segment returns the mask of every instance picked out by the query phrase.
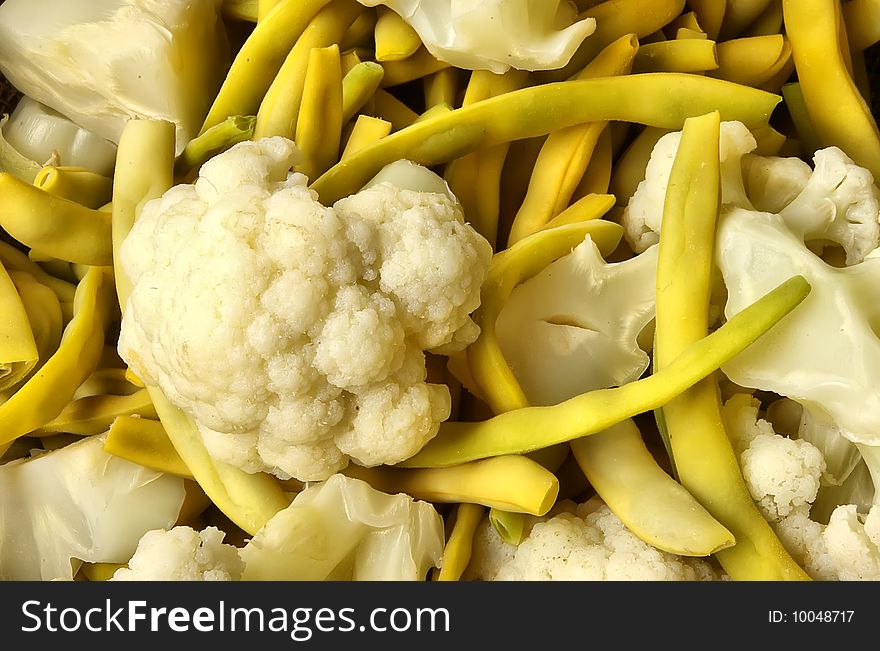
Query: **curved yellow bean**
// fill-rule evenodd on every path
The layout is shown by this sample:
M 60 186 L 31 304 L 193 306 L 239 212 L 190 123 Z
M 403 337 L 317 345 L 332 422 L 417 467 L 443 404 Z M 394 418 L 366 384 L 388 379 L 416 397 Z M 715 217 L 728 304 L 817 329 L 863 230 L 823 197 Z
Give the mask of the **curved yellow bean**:
M 252 115 L 256 113 L 262 99 L 282 65 L 287 54 L 312 19 L 331 0 L 283 0 L 276 5 L 263 20 L 259 21 L 236 55 L 224 81 L 204 121 L 200 134 L 234 115 Z
M 340 41 L 339 45 L 342 53 L 352 52 L 354 48 L 372 48 L 374 43 L 374 38 L 375 28 L 377 21 L 377 11 L 367 11 L 360 14 L 350 26 Z
M 93 435 L 107 431 L 117 416 L 136 416 L 149 419 L 158 418 L 146 389 L 142 389 L 130 395 L 91 395 L 74 400 L 64 407 L 60 414 L 36 430 L 37 435 L 44 435 L 58 433 L 67 433 L 81 435 Z
M 760 87 L 766 83 L 784 67 L 791 57 L 791 47 L 781 33 L 766 36 L 744 37 L 718 43 L 718 69 L 707 73 L 711 76 L 746 85 Z
M 335 165 L 311 185 L 328 205 L 357 190 L 386 164 L 404 157 L 427 166 L 439 164 L 483 147 L 541 135 L 577 124 L 610 120 L 633 122 L 677 130 L 686 118 L 719 109 L 724 120 L 740 120 L 750 127 L 765 125 L 780 97 L 760 90 L 698 75 L 674 73 L 652 73 L 570 81 L 533 86 L 510 92 L 454 110 L 443 116 L 415 124 L 383 139 L 375 145 L 356 154 L 344 163 Z
M 720 32 L 720 40 L 729 40 L 740 36 L 744 30 L 767 10 L 774 0 L 726 0 L 726 8 Z
M 343 124 L 351 119 L 360 111 L 373 95 L 378 87 L 384 75 L 384 70 L 378 63 L 371 61 L 366 61 L 357 64 L 346 73 L 342 80 L 342 116 Z
M 48 274 L 42 267 L 31 260 L 26 253 L 4 241 L 0 240 L 0 262 L 9 272 L 18 271 L 27 273 L 34 277 L 38 282 L 52 289 L 62 304 L 72 304 L 76 289 L 75 285 L 64 280 Z
M 339 156 L 343 122 L 343 96 L 342 75 L 339 48 L 336 44 L 323 48 L 313 48 L 310 53 L 306 76 L 304 82 L 300 112 L 296 124 L 296 133 L 295 140 L 303 155 L 303 161 L 297 165 L 296 170 L 302 172 L 309 178 L 315 178 L 325 171 L 338 160 Z
M 506 454 L 519 454 L 566 442 L 604 430 L 621 421 L 662 406 L 713 372 L 756 340 L 798 305 L 810 293 L 810 284 L 801 276 L 794 276 L 736 315 L 708 336 L 686 348 L 673 362 L 653 375 L 615 388 L 596 390 L 577 396 L 556 405 L 520 408 L 477 422 L 443 422 L 437 435 L 413 457 L 400 463 L 399 467 L 439 467 Z
M 402 60 L 382 62 L 384 76 L 380 86 L 386 88 L 395 86 L 426 77 L 432 74 L 450 67 L 449 63 L 437 59 L 421 46 L 414 54 Z
M 404 492 L 415 498 L 437 503 L 473 503 L 517 513 L 543 515 L 552 507 L 558 494 L 558 481 L 553 473 L 529 458 L 518 455 L 507 455 L 441 468 L 405 469 L 389 467 L 365 468 L 351 464 L 342 473 L 363 480 L 378 490 L 388 493 Z
M 193 182 L 199 167 L 209 159 L 233 145 L 251 138 L 255 129 L 256 116 L 243 116 L 238 115 L 230 117 L 216 125 L 211 127 L 189 142 L 176 160 L 174 166 L 174 177 L 185 182 Z
M 554 217 L 545 225 L 544 229 L 551 229 L 566 225 L 598 219 L 602 217 L 612 209 L 616 202 L 614 195 L 606 194 L 588 194 L 577 201 Z
M 783 14 L 781 0 L 773 0 L 767 7 L 747 28 L 742 34 L 744 36 L 761 36 L 777 34 L 781 33 L 783 29 Z
M 686 121 L 672 170 L 663 211 L 663 230 L 660 240 L 656 282 L 657 290 L 654 355 L 655 378 L 669 369 L 685 351 L 708 340 L 709 306 L 714 268 L 715 227 L 720 204 L 721 178 L 718 146 L 720 122 L 717 112 Z M 664 404 L 662 409 L 665 437 L 679 481 L 716 518 L 734 534 L 736 545 L 718 552 L 717 557 L 728 576 L 741 580 L 776 580 L 809 578 L 791 558 L 752 500 L 722 421 L 717 377 L 707 377 Z
M 497 249 L 498 227 L 500 213 L 502 173 L 509 149 L 509 143 L 503 143 L 492 147 L 482 149 L 451 161 L 446 167 L 444 175 L 452 191 L 462 204 L 466 218 L 476 230 Z M 527 72 L 512 70 L 500 75 L 483 70 L 472 71 L 462 101 L 464 106 L 520 88 L 526 83 Z
M 98 209 L 110 201 L 112 190 L 112 179 L 94 172 L 85 168 L 66 166 L 43 166 L 37 174 L 33 182 L 35 186 L 53 195 L 61 197 L 80 204 L 88 208 Z
M 384 6 L 378 6 L 377 11 L 377 17 L 374 28 L 375 60 L 379 62 L 400 61 L 413 55 L 422 45 L 421 39 L 416 32 L 400 15 Z
M 19 271 L 11 271 L 9 275 L 19 294 L 32 332 L 38 355 L 37 363 L 31 370 L 28 375 L 32 375 L 46 362 L 57 349 L 60 343 L 64 326 L 64 317 L 60 301 L 54 291 L 47 286 L 39 282 L 30 273 Z
M 403 102 L 393 95 L 386 91 L 380 88 L 375 91 L 371 100 L 372 108 L 372 112 L 375 116 L 391 123 L 394 131 L 401 130 L 415 123 L 418 119 L 419 115 Z
M 840 5 L 837 0 L 782 0 L 786 32 L 791 43 L 795 67 L 807 110 L 822 146 L 838 146 L 859 165 L 868 168 L 875 178 L 880 178 L 880 132 L 869 107 L 860 93 L 847 69 L 849 50 L 843 51 L 840 41 L 841 34 L 845 35 Z
M 842 5 L 843 16 L 850 47 L 855 51 L 864 50 L 880 41 L 880 0 L 850 0 Z
M 0 194 L 3 198 L 0 208 L 0 226 L 18 241 L 47 255 L 67 261 L 97 266 L 112 265 L 112 250 L 109 211 L 91 209 L 69 200 L 50 194 L 7 173 L 0 173 Z
M 470 561 L 472 552 L 474 534 L 482 519 L 486 509 L 480 505 L 464 503 L 457 507 L 454 522 L 443 552 L 443 561 L 440 569 L 436 576 L 437 581 L 459 581 Z
M 460 69 L 449 67 L 423 78 L 425 101 L 425 106 L 428 108 L 440 105 L 446 105 L 453 108 L 457 103 L 459 88 Z
M 613 137 L 613 124 L 603 130 L 600 134 L 592 155 L 585 171 L 571 199 L 577 200 L 591 194 L 605 194 L 609 191 L 614 154 Z
M 254 132 L 254 138 L 281 136 L 294 140 L 301 107 L 307 71 L 312 49 L 329 47 L 338 43 L 348 28 L 365 8 L 354 0 L 333 0 L 316 14 L 293 45 L 262 100 L 256 113 L 257 119 Z
M 714 40 L 718 38 L 724 18 L 726 10 L 726 0 L 722 3 L 717 0 L 687 0 L 687 6 L 691 8 L 697 15 L 697 19 L 702 29 L 707 33 L 708 37 Z
M 120 258 L 120 248 L 144 205 L 152 199 L 162 196 L 173 185 L 175 135 L 173 123 L 162 120 L 130 120 L 125 126 L 118 146 L 114 177 L 112 213 L 112 255 L 116 289 L 119 305 L 123 310 L 132 286 L 123 270 Z
M 708 556 L 735 544 L 734 536 L 707 511 L 688 491 L 661 468 L 644 443 L 637 427 L 631 419 L 627 419 L 602 432 L 572 441 L 570 445 L 575 458 L 591 485 L 602 499 L 630 530 L 645 542 L 670 553 L 686 556 Z
M 355 153 L 373 144 L 391 133 L 392 127 L 391 122 L 377 118 L 364 115 L 359 115 L 347 140 L 340 158 L 341 161 L 347 160 Z
M 114 455 L 155 470 L 187 478 L 192 478 L 192 474 L 172 444 L 160 421 L 123 415 L 116 417 L 110 426 L 104 444 L 105 451 Z
M 580 124 L 555 131 L 549 134 L 540 151 L 531 176 L 524 200 L 513 221 L 507 239 L 508 246 L 544 227 L 552 218 L 568 206 L 585 172 L 601 134 L 607 126 L 607 122 L 601 121 L 588 124 Z M 577 76 L 579 80 L 629 74 L 641 48 L 634 36 L 629 34 L 615 41 L 600 52 Z
M 97 366 L 103 351 L 105 330 L 111 318 L 113 310 L 113 289 L 109 270 L 94 266 L 78 286 L 75 298 L 73 318 L 65 330 L 60 344 L 57 350 L 34 375 L 0 406 L 0 445 L 4 445 L 40 427 L 57 416 L 70 401 L 77 388 Z
M 645 44 L 641 45 L 633 63 L 633 73 L 664 72 L 696 73 L 717 70 L 719 64 L 715 41 L 707 39 L 678 39 Z
M 37 364 L 39 357 L 38 349 L 29 319 L 28 313 L 16 286 L 4 267 L 0 263 L 0 391 L 6 390 L 20 382 Z

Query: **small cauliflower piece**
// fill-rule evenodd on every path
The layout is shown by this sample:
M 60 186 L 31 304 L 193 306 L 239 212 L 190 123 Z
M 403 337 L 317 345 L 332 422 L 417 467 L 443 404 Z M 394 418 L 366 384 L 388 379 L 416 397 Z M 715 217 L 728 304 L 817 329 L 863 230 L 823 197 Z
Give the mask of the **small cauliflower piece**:
M 768 421 L 758 418 L 760 402 L 748 394 L 735 394 L 723 404 L 722 415 L 726 428 L 739 457 L 743 476 L 753 498 L 793 558 L 816 580 L 880 580 L 880 506 L 871 506 L 866 514 L 860 514 L 855 504 L 838 505 L 832 512 L 827 525 L 814 520 L 811 513 L 826 465 L 822 452 L 809 442 L 777 434 Z
M 655 145 L 646 168 L 644 180 L 640 182 L 634 194 L 629 199 L 621 217 L 626 240 L 634 252 L 641 253 L 651 246 L 658 243 L 667 188 L 673 164 L 681 139 L 681 130 L 663 135 Z M 737 121 L 725 121 L 720 124 L 719 149 L 721 168 L 721 199 L 723 204 L 730 204 L 751 208 L 744 186 L 742 167 L 743 157 L 753 151 L 757 145 L 754 137 L 745 125 Z
M 727 432 L 734 444 L 734 449 L 738 452 L 743 473 L 752 496 L 768 521 L 776 521 L 794 512 L 807 508 L 815 500 L 825 468 L 825 461 L 820 451 L 808 441 L 778 435 L 769 422 L 758 417 L 760 402 L 748 394 L 735 394 L 723 404 L 722 414 Z
M 194 417 L 211 456 L 249 472 L 265 471 L 305 481 L 323 481 L 352 459 L 365 466 L 397 463 L 417 453 L 450 414 L 449 388 L 426 382 L 424 350 L 461 350 L 479 335 L 469 314 L 478 307 L 480 289 L 492 255 L 491 245 L 463 220 L 461 207 L 449 192 L 411 190 L 394 184 L 395 173 L 328 208 L 320 204 L 303 175 L 289 172 L 300 156 L 293 142 L 277 137 L 238 144 L 204 164 L 194 185 L 179 185 L 147 204 L 121 249 L 121 261 L 133 285 L 121 329 L 118 352 L 144 382 L 160 387 L 171 402 Z
M 572 252 L 549 265 L 539 273 L 515 288 L 501 310 L 496 322 L 496 333 L 501 350 L 531 403 L 539 405 L 553 404 L 587 391 L 621 385 L 638 379 L 649 365 L 648 353 L 639 346 L 639 337 L 655 316 L 655 283 L 658 247 L 654 246 L 637 256 L 621 262 L 607 263 L 589 235 Z
M 118 569 L 110 580 L 115 581 L 233 581 L 240 580 L 244 567 L 237 548 L 222 542 L 226 534 L 215 527 L 208 527 L 200 532 L 186 526 L 178 526 L 168 530 L 154 530 L 146 533 L 139 541 L 136 552 L 129 562 L 127 567 Z
M 459 68 L 472 70 L 485 69 L 500 75 L 511 68 L 531 71 L 559 69 L 565 66 L 582 42 L 596 30 L 595 18 L 577 19 L 577 8 L 567 0 L 358 0 L 361 4 L 372 7 L 383 5 L 397 13 L 414 29 L 429 52 L 436 58 Z
M 721 580 L 722 574 L 705 559 L 680 557 L 654 548 L 636 537 L 604 503 L 595 498 L 568 511 L 532 522 L 527 536 L 517 547 L 503 542 L 487 520 L 483 523 L 475 536 L 475 550 L 464 578 L 471 580 L 517 581 L 604 580 L 672 581 Z
M 814 156 L 814 170 L 798 195 L 779 212 L 789 229 L 807 242 L 820 244 L 836 243 L 846 251 L 846 265 L 861 263 L 868 254 L 880 245 L 880 190 L 875 186 L 873 177 L 870 171 L 857 165 L 838 147 L 830 147 L 816 152 Z

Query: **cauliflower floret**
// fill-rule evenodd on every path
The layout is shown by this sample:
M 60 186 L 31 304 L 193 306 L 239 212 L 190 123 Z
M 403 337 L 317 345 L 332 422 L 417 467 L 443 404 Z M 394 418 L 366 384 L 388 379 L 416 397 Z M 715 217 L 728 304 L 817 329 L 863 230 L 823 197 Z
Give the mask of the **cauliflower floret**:
M 169 530 L 154 530 L 146 533 L 141 539 L 133 556 L 126 567 L 115 571 L 111 581 L 150 581 L 157 580 L 180 581 L 236 581 L 241 579 L 244 564 L 236 547 L 222 543 L 225 534 L 216 527 L 208 527 L 200 532 L 186 526 L 177 526 Z
M 655 145 L 646 168 L 645 179 L 640 182 L 624 210 L 622 217 L 626 240 L 634 252 L 639 253 L 658 243 L 666 192 L 673 164 L 681 139 L 682 131 L 676 131 L 662 136 Z M 741 169 L 743 157 L 757 147 L 754 137 L 745 125 L 736 121 L 723 121 L 720 126 L 719 150 L 721 167 L 721 186 L 722 203 L 750 207 L 743 184 L 743 177 Z
M 432 437 L 451 411 L 448 388 L 426 383 L 424 350 L 461 350 L 479 334 L 469 315 L 478 305 L 480 289 L 492 255 L 491 245 L 463 220 L 461 207 L 450 193 L 412 190 L 395 186 L 393 174 L 329 208 L 320 204 L 303 175 L 288 172 L 300 156 L 293 142 L 277 137 L 239 144 L 204 164 L 195 184 L 177 186 L 147 204 L 121 249 L 121 262 L 132 283 L 119 340 L 119 353 L 147 384 L 158 386 L 172 403 L 193 417 L 213 457 L 249 472 L 265 471 L 306 481 L 324 480 L 352 459 L 363 465 L 394 464 L 414 454 Z M 410 174 L 433 177 L 433 187 L 445 183 L 428 170 L 410 164 Z
M 817 495 L 826 464 L 822 452 L 809 442 L 776 434 L 768 422 L 758 417 L 760 402 L 747 394 L 736 394 L 724 403 L 722 410 L 725 426 L 739 455 L 743 476 L 753 498 L 787 550 L 812 578 L 819 580 L 880 580 L 880 507 L 872 506 L 866 515 L 860 515 L 854 504 L 839 505 L 833 510 L 827 525 L 813 520 L 810 511 Z
M 870 171 L 857 165 L 837 147 L 830 147 L 816 152 L 814 156 L 814 170 L 798 195 L 779 212 L 789 229 L 807 242 L 821 245 L 830 242 L 840 245 L 846 251 L 846 265 L 862 263 L 868 253 L 880 246 L 880 195 Z
M 533 523 L 526 538 L 517 546 L 503 542 L 487 520 L 483 522 L 476 536 L 472 560 L 464 579 L 507 581 L 514 580 L 642 580 L 671 581 L 718 580 L 722 578 L 720 572 L 704 559 L 680 557 L 652 547 L 630 532 L 609 507 L 596 498 L 576 507 L 574 513 L 564 511 L 553 516 Z
M 769 422 L 758 417 L 760 402 L 748 394 L 735 394 L 723 404 L 722 413 L 726 429 L 739 456 L 743 474 L 752 496 L 768 521 L 774 522 L 795 512 L 807 510 L 817 496 L 822 476 L 825 471 L 825 461 L 821 452 L 809 442 L 778 435 Z

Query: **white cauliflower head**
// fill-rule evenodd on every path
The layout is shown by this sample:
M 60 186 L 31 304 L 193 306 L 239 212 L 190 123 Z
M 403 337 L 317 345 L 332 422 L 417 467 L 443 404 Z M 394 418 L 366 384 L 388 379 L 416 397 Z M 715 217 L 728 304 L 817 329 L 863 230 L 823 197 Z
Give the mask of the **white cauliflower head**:
M 534 522 L 524 540 L 517 546 L 503 542 L 488 521 L 484 521 L 475 536 L 475 548 L 465 578 L 473 580 L 508 581 L 512 580 L 541 581 L 577 580 L 582 581 L 609 580 L 638 580 L 671 581 L 718 580 L 722 578 L 721 572 L 704 559 L 680 557 L 654 548 L 629 531 L 620 519 L 602 502 L 595 498 L 572 509 Z
M 158 386 L 174 404 L 194 417 L 212 456 L 250 472 L 267 471 L 304 480 L 324 480 L 353 458 L 362 465 L 394 464 L 416 453 L 434 434 L 451 409 L 448 388 L 427 383 L 423 350 L 468 345 L 478 333 L 469 315 L 478 305 L 480 288 L 492 255 L 491 245 L 464 221 L 460 206 L 449 193 L 412 191 L 382 181 L 327 208 L 319 203 L 303 175 L 289 172 L 299 155 L 293 142 L 277 137 L 239 144 L 203 165 L 196 184 L 177 186 L 147 205 L 121 248 L 121 261 L 133 285 L 119 339 L 119 353 L 146 383 Z
M 223 544 L 225 533 L 215 527 L 208 527 L 200 532 L 186 526 L 177 526 L 169 530 L 151 530 L 141 538 L 136 551 L 126 567 L 118 569 L 110 580 L 118 581 L 240 581 L 244 566 L 237 548 L 232 545 Z

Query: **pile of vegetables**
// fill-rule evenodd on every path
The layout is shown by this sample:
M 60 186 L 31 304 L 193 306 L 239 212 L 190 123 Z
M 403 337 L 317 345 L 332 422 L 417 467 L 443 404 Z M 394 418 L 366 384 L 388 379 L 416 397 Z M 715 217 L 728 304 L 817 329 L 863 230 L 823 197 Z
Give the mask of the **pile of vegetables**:
M 0 4 L 0 73 L 22 97 L 0 120 L 0 574 L 5 580 L 880 580 L 880 438 L 878 295 L 880 288 L 880 133 L 872 113 L 867 54 L 880 38 L 880 4 L 874 0 L 490 0 L 195 0 L 188 2 L 6 0 Z

